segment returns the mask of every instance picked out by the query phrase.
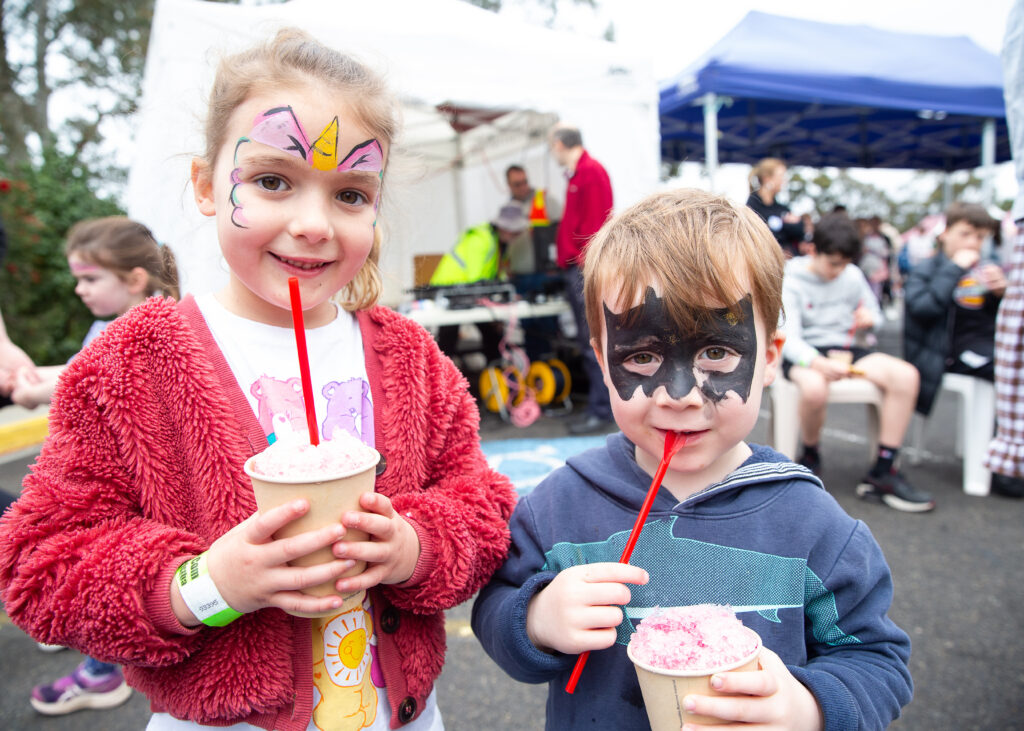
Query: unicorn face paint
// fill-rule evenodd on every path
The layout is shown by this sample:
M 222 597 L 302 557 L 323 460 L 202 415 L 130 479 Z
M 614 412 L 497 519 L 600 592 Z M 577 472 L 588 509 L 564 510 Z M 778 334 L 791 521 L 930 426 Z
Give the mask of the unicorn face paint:
M 680 499 L 710 485 L 738 467 L 750 452 L 744 441 L 756 422 L 763 388 L 772 378 L 782 341 L 768 340 L 749 295 L 737 302 L 741 316 L 733 315 L 729 308 L 709 307 L 704 327 L 694 334 L 680 332 L 671 321 L 663 300 L 653 286 L 648 286 L 642 302 L 616 312 L 616 291 L 605 295 L 603 304 L 605 316 L 601 345 L 602 365 L 616 423 L 636 446 L 636 460 L 651 475 L 658 468 L 667 432 L 677 432 L 683 446 L 673 459 L 663 484 Z
M 335 308 L 327 299 L 350 282 L 362 267 L 373 244 L 373 231 L 387 152 L 344 103 L 344 96 L 324 94 L 318 87 L 291 88 L 283 105 L 280 92 L 253 95 L 235 110 L 213 170 L 201 166 L 193 176 L 200 211 L 217 217 L 220 246 L 232 273 L 228 289 L 219 296 L 229 308 L 250 319 L 290 327 L 290 309 L 287 280 L 292 275 L 299 279 L 307 326 L 314 327 L 334 319 Z M 306 130 L 322 130 L 313 137 Z

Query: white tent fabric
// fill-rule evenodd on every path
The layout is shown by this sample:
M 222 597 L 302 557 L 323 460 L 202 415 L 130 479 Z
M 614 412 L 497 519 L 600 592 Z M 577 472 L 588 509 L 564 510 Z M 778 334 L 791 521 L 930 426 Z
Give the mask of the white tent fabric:
M 503 169 L 512 162 L 524 164 L 533 182 L 563 199 L 566 182 L 546 151 L 546 131 L 557 118 L 580 126 L 586 147 L 610 172 L 618 210 L 657 188 L 659 167 L 658 91 L 649 59 L 636 57 L 617 46 L 520 24 L 456 0 L 377 0 L 360 3 L 338 3 L 331 0 L 303 0 L 253 7 L 185 0 L 157 0 L 139 111 L 135 119 L 135 148 L 126 197 L 129 215 L 149 225 L 159 240 L 170 245 L 178 258 L 184 292 L 203 293 L 217 288 L 227 279 L 212 223 L 197 213 L 188 181 L 191 156 L 203 152 L 202 123 L 206 96 L 218 58 L 269 36 L 280 26 L 298 25 L 326 43 L 352 54 L 384 73 L 403 104 L 405 131 L 388 166 L 383 207 L 385 302 L 395 304 L 412 284 L 414 254 L 446 252 L 464 227 L 491 218 L 507 196 Z M 436 106 L 445 104 L 476 109 L 507 110 L 511 113 L 457 136 Z

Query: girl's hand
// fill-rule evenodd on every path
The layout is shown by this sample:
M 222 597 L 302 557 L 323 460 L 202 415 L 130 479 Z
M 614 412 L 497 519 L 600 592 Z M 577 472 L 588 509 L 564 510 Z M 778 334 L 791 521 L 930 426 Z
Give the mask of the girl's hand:
M 309 510 L 308 500 L 300 499 L 281 505 L 262 514 L 256 513 L 216 540 L 209 549 L 207 559 L 211 578 L 226 602 L 237 611 L 245 613 L 266 607 L 277 607 L 290 612 L 325 612 L 342 606 L 342 598 L 337 596 L 317 597 L 304 594 L 300 590 L 337 578 L 354 564 L 350 560 L 342 560 L 306 567 L 289 566 L 287 562 L 332 544 L 344 534 L 344 528 L 339 524 L 277 540 L 273 538 L 274 533 Z M 185 617 L 178 611 L 180 596 L 176 582 L 172 582 L 172 605 L 183 624 L 194 626 L 199 623 L 186 608 Z
M 360 496 L 360 507 L 366 512 L 348 511 L 342 517 L 342 523 L 346 529 L 359 530 L 369 535 L 366 540 L 336 542 L 333 548 L 334 555 L 339 558 L 367 562 L 367 569 L 360 574 L 342 579 L 335 584 L 339 592 L 345 593 L 369 589 L 380 584 L 397 584 L 407 581 L 414 573 L 420 554 L 420 542 L 415 530 L 407 520 L 395 511 L 389 498 L 378 493 L 368 492 Z
M 527 611 L 526 629 L 531 642 L 542 651 L 554 650 L 567 654 L 579 654 L 585 651 L 606 649 L 616 642 L 616 627 L 624 620 L 621 605 L 627 605 L 632 595 L 627 583 L 643 585 L 650 581 L 647 572 L 641 568 L 623 563 L 603 562 L 570 567 L 558 573 L 554 580 L 532 598 Z
M 697 724 L 683 724 L 682 731 L 695 731 L 699 729 L 739 729 L 747 724 L 755 724 L 764 729 L 787 729 L 793 731 L 819 731 L 824 725 L 822 712 L 811 692 L 792 675 L 778 656 L 763 646 L 759 657 L 762 670 L 749 672 L 728 672 L 715 674 L 710 681 L 716 691 L 731 694 L 726 696 L 687 695 L 683 701 L 686 711 L 737 723 L 730 725 L 709 727 Z

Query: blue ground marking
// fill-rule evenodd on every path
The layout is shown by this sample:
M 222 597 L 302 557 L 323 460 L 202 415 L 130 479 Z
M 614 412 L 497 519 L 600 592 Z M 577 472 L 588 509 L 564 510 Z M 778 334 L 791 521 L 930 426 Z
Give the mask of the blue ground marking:
M 594 435 L 596 436 L 570 437 L 549 439 L 531 438 L 484 442 L 481 446 L 491 468 L 508 476 L 512 481 L 519 495 L 525 495 L 544 479 L 551 471 L 564 464 L 569 457 L 595 447 L 602 446 L 608 435 Z

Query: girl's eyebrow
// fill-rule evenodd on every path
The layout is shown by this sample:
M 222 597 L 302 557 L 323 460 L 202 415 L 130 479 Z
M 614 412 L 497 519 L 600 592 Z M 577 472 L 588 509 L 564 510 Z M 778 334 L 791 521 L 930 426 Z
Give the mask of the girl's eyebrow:
M 312 169 L 307 161 L 299 157 L 283 152 L 261 152 L 243 152 L 239 154 L 237 165 L 239 166 L 276 169 L 283 165 L 301 170 Z M 339 174 L 346 181 L 358 185 L 371 185 L 376 188 L 380 183 L 380 172 L 361 170 L 348 170 L 346 171 L 316 171 L 328 174 Z

